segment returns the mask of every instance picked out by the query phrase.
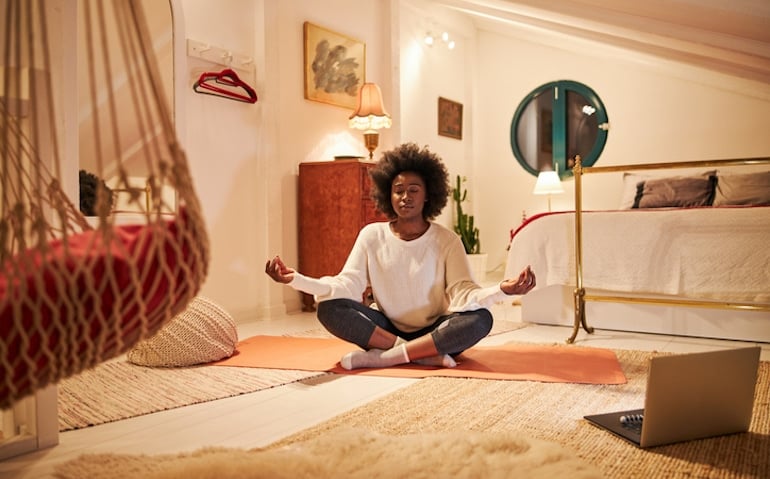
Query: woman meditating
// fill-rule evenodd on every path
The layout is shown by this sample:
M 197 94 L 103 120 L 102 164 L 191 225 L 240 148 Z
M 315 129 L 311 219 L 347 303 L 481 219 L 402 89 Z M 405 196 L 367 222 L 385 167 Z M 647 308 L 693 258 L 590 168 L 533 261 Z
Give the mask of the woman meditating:
M 341 272 L 335 276 L 326 276 L 318 279 L 305 276 L 285 265 L 279 256 L 267 261 L 265 271 L 274 280 L 314 296 L 318 302 L 317 318 L 330 333 L 363 349 L 345 355 L 340 362 L 344 369 L 387 367 L 410 362 L 426 365 L 456 367 L 454 357 L 486 337 L 492 327 L 493 319 L 488 307 L 510 295 L 528 293 L 535 285 L 535 275 L 528 266 L 516 279 L 505 279 L 498 285 L 483 288 L 473 281 L 462 242 L 457 234 L 432 220 L 438 216 L 447 203 L 450 192 L 447 169 L 437 155 L 412 143 L 407 143 L 386 152 L 370 173 L 373 185 L 372 195 L 378 210 L 385 214 L 391 221 L 368 224 L 361 230 Z M 367 287 L 371 287 L 374 303 L 369 307 L 361 301 Z

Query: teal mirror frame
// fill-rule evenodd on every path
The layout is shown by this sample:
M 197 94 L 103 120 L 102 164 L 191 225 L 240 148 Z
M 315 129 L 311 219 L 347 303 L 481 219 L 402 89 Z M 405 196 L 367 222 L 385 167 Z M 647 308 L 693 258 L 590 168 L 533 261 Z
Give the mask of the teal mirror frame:
M 551 155 L 551 167 L 557 171 L 562 179 L 571 177 L 575 154 L 580 154 L 582 166 L 591 166 L 597 161 L 603 150 L 606 143 L 609 126 L 608 116 L 603 103 L 597 94 L 589 87 L 581 83 L 569 80 L 560 80 L 541 85 L 528 94 L 521 102 L 514 113 L 510 129 L 510 144 L 517 161 L 526 171 L 535 176 L 541 171 L 550 168 L 529 161 L 518 139 L 518 133 L 522 122 L 526 121 L 525 113 L 533 101 L 539 100 L 542 95 L 550 93 L 552 102 L 550 118 L 541 118 L 534 126 L 541 143 L 540 147 Z M 575 95 L 581 97 L 585 104 L 595 109 L 592 113 L 595 117 L 589 122 L 592 129 L 588 132 L 590 136 L 596 135 L 594 141 L 578 150 L 569 140 L 569 124 L 567 99 Z M 578 132 L 582 132 L 583 124 L 582 120 L 577 127 Z

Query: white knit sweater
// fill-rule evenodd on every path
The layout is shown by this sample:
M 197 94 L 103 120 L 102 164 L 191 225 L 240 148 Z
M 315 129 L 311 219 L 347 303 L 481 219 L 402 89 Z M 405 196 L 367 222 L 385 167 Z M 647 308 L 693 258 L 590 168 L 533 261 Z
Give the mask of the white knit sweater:
M 415 240 L 405 241 L 398 238 L 392 233 L 388 222 L 367 224 L 361 231 L 341 272 L 335 276 L 327 276 L 317 279 L 297 273 L 290 284 L 294 289 L 314 295 L 318 302 L 332 299 L 347 298 L 360 301 L 367 285 L 371 285 L 377 307 L 402 331 L 411 332 L 430 325 L 440 316 L 448 313 L 487 308 L 506 297 L 498 285 L 482 288 L 472 280 L 468 261 L 460 238 L 452 231 L 436 223 L 431 223 L 425 234 Z

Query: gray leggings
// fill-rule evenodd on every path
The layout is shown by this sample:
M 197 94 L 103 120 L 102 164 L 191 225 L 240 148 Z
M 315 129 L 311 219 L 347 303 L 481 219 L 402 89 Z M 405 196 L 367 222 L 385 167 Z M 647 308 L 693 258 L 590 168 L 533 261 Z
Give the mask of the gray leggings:
M 380 311 L 370 308 L 359 302 L 348 299 L 334 299 L 318 303 L 317 315 L 320 322 L 334 336 L 357 345 L 363 349 L 368 349 L 368 342 L 377 326 L 406 340 L 411 340 L 428 334 L 432 335 L 437 351 L 441 354 L 458 354 L 474 345 L 489 334 L 492 327 L 493 317 L 487 309 L 453 313 L 439 317 L 435 323 L 425 328 L 409 333 L 401 331 Z

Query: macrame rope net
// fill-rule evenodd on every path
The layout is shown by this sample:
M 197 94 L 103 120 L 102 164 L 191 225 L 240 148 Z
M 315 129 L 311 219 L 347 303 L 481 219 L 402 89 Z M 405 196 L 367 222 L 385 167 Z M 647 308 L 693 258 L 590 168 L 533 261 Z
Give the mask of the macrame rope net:
M 208 268 L 208 238 L 184 153 L 178 144 L 141 2 L 137 0 L 77 0 L 77 25 L 48 0 L 0 0 L 2 19 L 0 71 L 0 297 L 0 409 L 6 409 L 25 396 L 127 351 L 138 342 L 152 335 L 187 306 L 200 290 Z M 62 148 L 66 122 L 61 120 L 77 91 L 64 91 L 62 77 L 78 69 L 76 84 L 87 83 L 88 98 L 80 98 L 76 114 L 80 131 L 75 159 Z M 87 157 L 95 164 L 93 174 L 102 179 L 112 179 L 112 188 L 98 182 L 95 202 L 96 216 L 88 221 L 77 206 L 79 165 Z M 76 30 L 87 53 L 74 64 L 61 60 L 66 53 L 53 34 Z M 128 216 L 111 210 L 115 191 L 127 192 L 124 202 L 134 213 Z M 139 189 L 128 177 L 143 177 L 147 186 Z

